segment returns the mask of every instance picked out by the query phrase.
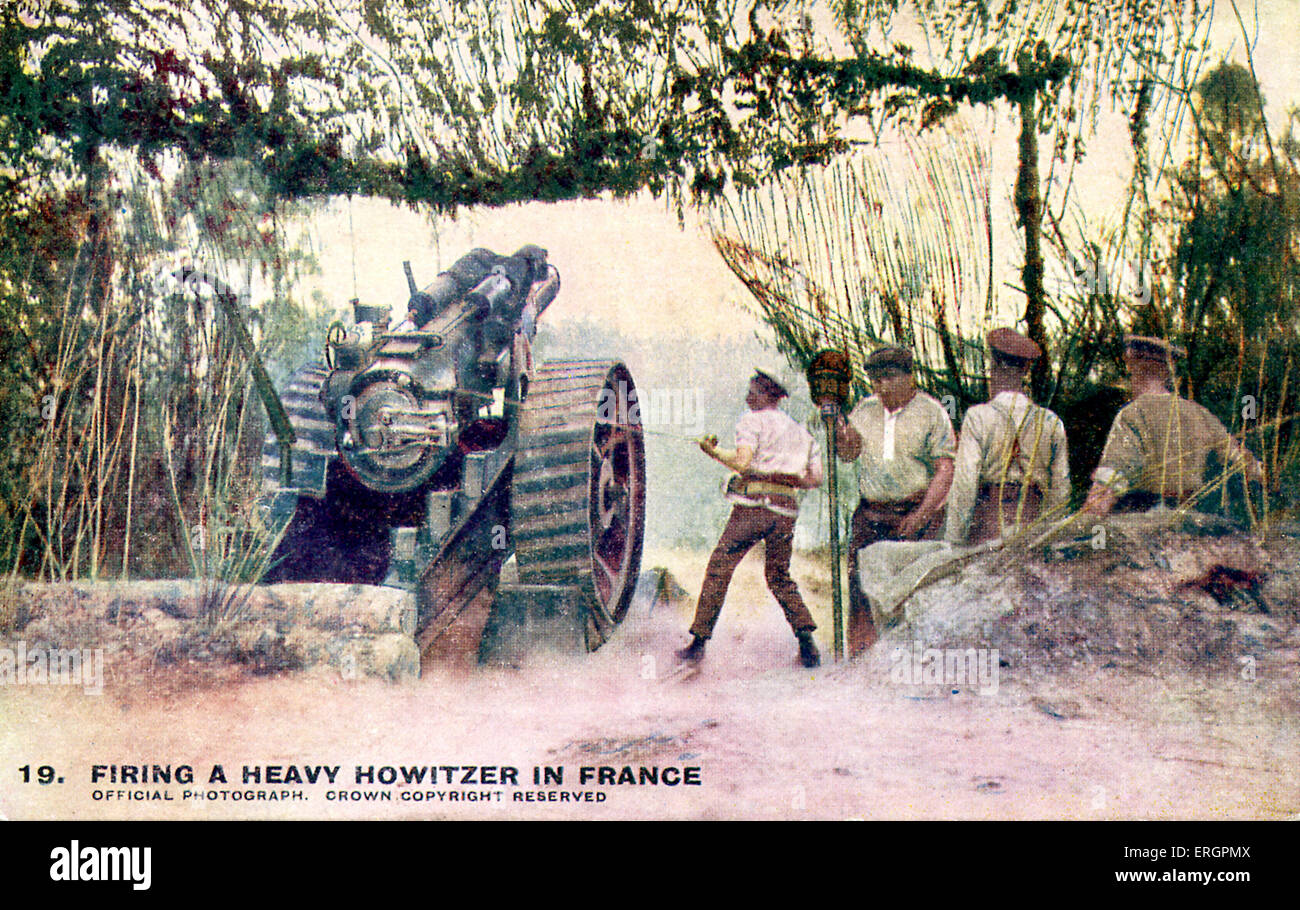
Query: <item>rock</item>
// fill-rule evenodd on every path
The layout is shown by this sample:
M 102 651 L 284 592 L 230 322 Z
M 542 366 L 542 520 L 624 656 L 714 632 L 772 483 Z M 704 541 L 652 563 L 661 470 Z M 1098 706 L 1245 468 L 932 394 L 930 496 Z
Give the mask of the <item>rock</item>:
M 335 670 L 347 679 L 363 676 L 376 676 L 395 681 L 418 677 L 420 668 L 420 656 L 413 638 L 399 633 L 372 635 L 333 634 L 316 629 L 298 627 L 284 637 L 285 647 L 306 666 L 323 665 Z
M 655 567 L 640 573 L 629 609 L 643 611 L 648 614 L 659 608 L 667 606 L 682 612 L 694 610 L 694 600 L 686 589 L 680 584 L 669 570 L 663 567 Z
M 386 634 L 371 638 L 366 646 L 361 647 L 362 665 L 369 675 L 383 676 L 395 682 L 420 676 L 420 655 L 413 639 L 405 635 L 397 634 Z
M 259 589 L 257 598 L 250 601 L 249 613 L 299 625 L 306 624 L 323 630 L 338 631 L 349 629 L 378 633 L 397 633 L 414 636 L 416 621 L 415 597 L 412 593 L 399 589 L 379 586 L 299 583 L 277 585 Z
M 163 665 L 186 661 L 227 661 L 245 666 L 257 673 L 275 673 L 324 664 L 346 674 L 378 676 L 396 681 L 419 675 L 419 655 L 414 640 L 416 611 L 414 595 L 397 589 L 361 585 L 299 584 L 245 587 L 184 580 L 120 582 L 30 583 L 17 586 L 14 596 L 23 619 L 21 633 L 26 639 L 61 647 L 104 647 L 108 650 L 150 654 Z M 228 614 L 223 620 L 212 624 L 205 618 L 215 606 Z

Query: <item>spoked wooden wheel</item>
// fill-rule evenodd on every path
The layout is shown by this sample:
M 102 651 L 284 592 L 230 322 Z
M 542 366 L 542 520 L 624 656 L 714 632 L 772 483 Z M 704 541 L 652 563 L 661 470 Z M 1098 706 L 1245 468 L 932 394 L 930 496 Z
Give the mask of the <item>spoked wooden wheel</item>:
M 513 474 L 511 520 L 520 580 L 524 584 L 576 585 L 586 593 L 586 645 L 593 651 L 607 640 L 627 612 L 639 573 L 645 522 L 644 442 L 635 387 L 628 369 L 621 363 L 604 361 L 573 361 L 545 364 L 533 373 L 527 398 L 520 410 L 520 433 Z

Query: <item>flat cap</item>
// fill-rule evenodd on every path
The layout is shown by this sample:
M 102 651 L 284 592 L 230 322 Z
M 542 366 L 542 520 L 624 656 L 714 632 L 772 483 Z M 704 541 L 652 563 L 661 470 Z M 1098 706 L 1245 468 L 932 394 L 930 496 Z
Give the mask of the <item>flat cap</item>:
M 788 397 L 789 393 L 787 389 L 775 378 L 761 369 L 755 369 L 755 375 L 751 381 L 757 382 L 765 392 L 778 398 L 784 397 Z
M 866 359 L 865 368 L 868 373 L 882 371 L 888 369 L 896 369 L 911 372 L 913 364 L 913 355 L 911 351 L 900 346 L 892 345 L 887 345 L 872 352 Z
M 987 337 L 987 342 L 992 350 L 1012 359 L 1028 362 L 1034 362 L 1042 356 L 1042 349 L 1037 343 L 1024 335 L 1010 328 L 1003 327 L 992 330 Z
M 1186 351 L 1181 347 L 1159 338 L 1134 335 L 1124 335 L 1125 347 L 1135 358 L 1163 363 L 1169 363 L 1186 357 Z

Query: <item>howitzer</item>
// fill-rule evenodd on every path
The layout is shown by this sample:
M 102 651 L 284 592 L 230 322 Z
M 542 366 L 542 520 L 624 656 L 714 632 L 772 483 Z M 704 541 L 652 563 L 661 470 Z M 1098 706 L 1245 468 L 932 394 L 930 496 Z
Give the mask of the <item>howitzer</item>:
M 532 350 L 537 321 L 559 294 L 560 276 L 541 247 L 527 245 L 508 257 L 479 248 L 462 257 L 420 291 L 407 267 L 410 294 L 405 318 L 393 326 L 391 307 L 354 303 L 354 326 L 333 326 L 326 341 L 324 362 L 307 364 L 292 375 L 282 396 L 293 434 L 286 461 L 279 442 L 268 438 L 263 457 L 265 510 L 284 530 L 266 580 L 395 584 L 415 590 L 417 597 L 417 640 L 425 657 L 477 646 L 481 658 L 492 650 L 491 638 L 511 637 L 505 626 L 542 602 L 546 610 L 572 613 L 581 645 L 594 650 L 609 636 L 628 608 L 639 570 L 644 527 L 644 443 L 632 377 L 618 361 L 572 361 L 534 365 Z M 502 566 L 514 555 L 520 584 L 499 585 Z

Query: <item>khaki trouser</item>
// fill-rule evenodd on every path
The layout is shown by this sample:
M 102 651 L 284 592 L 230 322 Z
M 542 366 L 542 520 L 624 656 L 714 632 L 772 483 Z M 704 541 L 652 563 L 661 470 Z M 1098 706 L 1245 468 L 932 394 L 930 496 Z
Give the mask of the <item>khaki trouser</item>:
M 694 619 L 690 629 L 692 635 L 704 639 L 710 638 L 719 614 L 734 570 L 746 553 L 761 540 L 765 542 L 765 575 L 768 587 L 780 604 L 791 627 L 797 632 L 815 629 L 816 625 L 789 573 L 795 518 L 781 515 L 762 507 L 735 505 L 725 529 L 708 563 Z
M 923 499 L 924 494 L 917 494 L 902 500 L 886 502 L 861 500 L 852 517 L 847 561 L 849 578 L 849 614 L 847 620 L 848 653 L 850 657 L 856 656 L 874 643 L 877 637 L 868 600 L 859 585 L 858 553 L 862 548 L 878 541 L 903 539 L 898 529 L 906 518 Z M 915 539 L 926 540 L 935 539 L 941 529 L 941 510 Z

